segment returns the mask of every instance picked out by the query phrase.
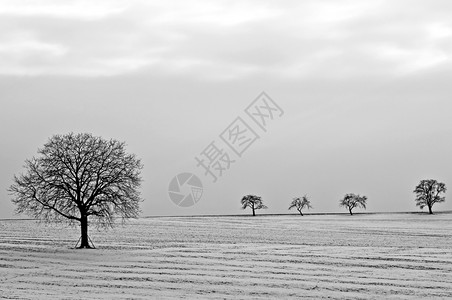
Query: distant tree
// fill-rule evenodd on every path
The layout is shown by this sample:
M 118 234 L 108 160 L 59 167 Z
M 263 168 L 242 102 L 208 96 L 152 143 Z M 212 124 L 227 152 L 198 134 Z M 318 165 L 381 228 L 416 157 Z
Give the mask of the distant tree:
M 290 205 L 288 209 L 296 208 L 299 212 L 301 216 L 303 216 L 302 209 L 307 208 L 307 209 L 311 209 L 312 208 L 311 204 L 306 195 L 305 195 L 301 198 L 299 197 L 293 198 L 293 200 Z
M 109 227 L 113 226 L 115 215 L 124 219 L 138 216 L 139 210 L 140 195 L 138 189 L 141 183 L 140 172 L 142 165 L 135 155 L 126 153 L 124 143 L 113 140 L 106 140 L 100 137 L 95 137 L 90 134 L 75 134 L 71 133 L 66 135 L 56 135 L 50 138 L 43 148 L 38 150 L 39 155 L 25 162 L 25 174 L 14 177 L 14 184 L 8 189 L 13 197 L 12 202 L 17 205 L 16 212 L 21 213 L 26 213 L 34 218 L 46 221 L 66 221 L 70 224 L 80 222 L 81 232 L 81 241 L 80 248 L 90 248 L 88 232 L 88 218 L 97 226 Z
M 255 216 L 255 210 L 261 209 L 265 209 L 269 208 L 267 206 L 263 204 L 263 201 L 260 196 L 252 195 L 247 195 L 243 197 L 241 201 L 242 207 L 242 209 L 246 209 L 248 207 L 252 209 L 253 216 Z
M 440 195 L 446 193 L 446 185 L 433 179 L 428 180 L 421 180 L 419 184 L 418 184 L 413 192 L 416 194 L 416 205 L 423 209 L 426 205 L 429 210 L 429 214 L 432 214 L 432 208 L 435 203 L 440 203 L 445 201 L 445 197 Z
M 350 215 L 353 215 L 352 210 L 356 207 L 361 207 L 365 209 L 366 207 L 367 198 L 366 196 L 362 196 L 351 193 L 347 194 L 346 194 L 342 200 L 340 200 L 340 206 L 345 207 L 349 210 Z

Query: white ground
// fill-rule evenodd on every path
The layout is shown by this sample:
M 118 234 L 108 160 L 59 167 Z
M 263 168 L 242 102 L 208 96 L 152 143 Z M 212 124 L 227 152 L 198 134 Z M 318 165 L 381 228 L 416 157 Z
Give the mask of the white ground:
M 33 221 L 0 221 L 0 299 L 113 299 L 186 298 L 247 299 L 262 298 L 283 299 L 292 297 L 362 299 L 452 298 L 452 214 L 379 214 L 381 215 L 291 216 L 157 218 L 140 219 L 106 232 L 91 230 L 91 236 L 98 250 L 71 250 L 79 236 L 78 228 L 39 225 Z

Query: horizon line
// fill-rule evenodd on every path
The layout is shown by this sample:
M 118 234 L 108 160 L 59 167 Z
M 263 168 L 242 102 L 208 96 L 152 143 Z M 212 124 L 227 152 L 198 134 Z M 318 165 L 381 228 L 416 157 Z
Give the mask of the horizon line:
M 256 214 L 256 216 L 253 216 L 249 214 L 209 214 L 187 215 L 155 215 L 142 216 L 135 218 L 129 218 L 132 219 L 160 218 L 174 218 L 178 217 L 182 218 L 199 217 L 246 217 L 275 216 L 299 216 L 299 213 L 278 213 L 268 214 L 262 213 L 264 214 Z M 426 211 L 402 211 L 398 212 L 356 212 L 352 215 L 372 215 L 399 214 L 422 214 L 431 215 Z M 302 214 L 305 216 L 313 215 L 311 216 L 328 215 L 351 215 L 347 212 L 325 212 L 311 213 L 307 212 Z M 0 221 L 18 221 L 33 220 L 40 221 L 40 219 L 26 218 L 0 218 Z M 443 211 L 437 211 L 432 214 L 447 214 L 452 213 L 452 210 L 447 210 Z M 50 223 L 54 223 L 51 220 Z

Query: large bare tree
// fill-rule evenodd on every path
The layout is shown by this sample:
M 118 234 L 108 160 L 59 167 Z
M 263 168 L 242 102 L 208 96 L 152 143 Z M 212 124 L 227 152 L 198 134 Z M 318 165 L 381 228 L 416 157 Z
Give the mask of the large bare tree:
M 356 207 L 361 207 L 365 209 L 366 208 L 367 198 L 366 196 L 362 196 L 351 193 L 345 195 L 343 199 L 340 200 L 340 206 L 346 207 L 349 211 L 350 215 L 353 215 L 352 210 Z
M 288 209 L 296 208 L 299 212 L 302 217 L 303 215 L 302 211 L 304 208 L 311 209 L 312 207 L 310 201 L 306 195 L 302 196 L 304 197 L 299 197 L 293 198 L 293 200 L 290 205 Z
M 14 184 L 8 189 L 13 197 L 12 202 L 17 205 L 16 212 L 25 213 L 37 219 L 48 221 L 66 221 L 72 224 L 79 222 L 81 229 L 81 239 L 80 248 L 90 248 L 88 232 L 88 221 L 96 226 L 111 227 L 117 215 L 123 219 L 137 217 L 139 212 L 140 194 L 138 190 L 141 183 L 140 173 L 142 165 L 135 155 L 126 153 L 125 148 L 125 143 L 114 140 L 106 140 L 87 133 L 79 134 L 70 133 L 66 135 L 56 135 L 50 138 L 43 148 L 39 149 L 37 156 L 25 161 L 25 173 L 14 177 Z
M 429 210 L 429 214 L 433 214 L 432 208 L 435 203 L 440 203 L 445 201 L 445 197 L 440 195 L 445 193 L 447 189 L 445 184 L 437 181 L 433 179 L 429 179 L 427 180 L 421 180 L 419 184 L 418 184 L 413 192 L 416 194 L 416 205 L 423 209 L 426 205 Z
M 243 197 L 241 201 L 242 207 L 242 209 L 246 209 L 248 207 L 252 209 L 253 216 L 255 216 L 255 210 L 260 209 L 267 209 L 268 207 L 262 203 L 264 202 L 260 196 L 252 195 L 247 195 Z

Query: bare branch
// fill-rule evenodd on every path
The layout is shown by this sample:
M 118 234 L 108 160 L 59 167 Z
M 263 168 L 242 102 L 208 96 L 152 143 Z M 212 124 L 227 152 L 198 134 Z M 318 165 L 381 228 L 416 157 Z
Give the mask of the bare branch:
M 351 193 L 345 195 L 343 199 L 340 200 L 339 205 L 339 206 L 344 207 L 345 207 L 349 210 L 350 214 L 352 214 L 352 210 L 357 207 L 360 207 L 366 209 L 367 200 L 367 196 L 362 196 Z
M 125 153 L 125 144 L 114 140 L 107 140 L 87 134 L 75 134 L 71 133 L 67 135 L 54 135 L 38 152 L 38 156 L 25 162 L 25 175 L 14 176 L 14 183 L 8 190 L 13 197 L 12 201 L 16 204 L 18 213 L 27 213 L 33 217 L 49 221 L 60 221 L 66 219 L 70 222 L 74 220 L 81 221 L 82 217 L 92 216 L 92 223 L 102 226 L 113 226 L 115 216 L 123 218 L 137 217 L 139 212 L 139 204 L 142 200 L 138 191 L 141 184 L 140 172 L 142 168 L 141 162 L 133 155 Z
M 241 201 L 242 207 L 242 209 L 246 209 L 248 207 L 252 209 L 253 215 L 255 215 L 255 210 L 260 209 L 265 209 L 269 208 L 267 206 L 263 204 L 262 198 L 260 196 L 252 195 L 247 195 L 243 197 Z
M 421 180 L 419 184 L 418 184 L 413 192 L 416 194 L 416 205 L 422 209 L 425 207 L 429 207 L 429 213 L 431 214 L 433 213 L 432 208 L 435 203 L 440 203 L 445 201 L 445 197 L 440 195 L 447 191 L 446 185 L 433 179 L 429 179 L 425 180 Z

